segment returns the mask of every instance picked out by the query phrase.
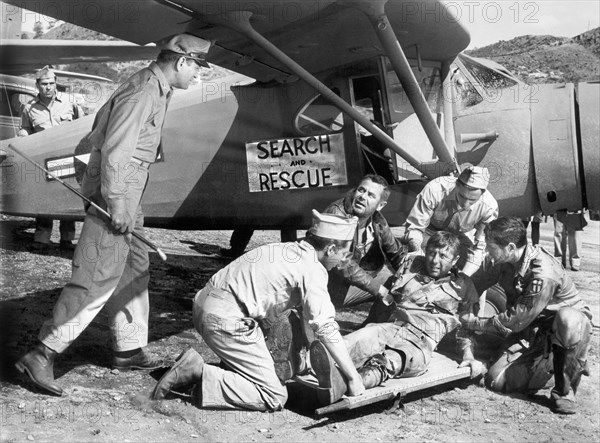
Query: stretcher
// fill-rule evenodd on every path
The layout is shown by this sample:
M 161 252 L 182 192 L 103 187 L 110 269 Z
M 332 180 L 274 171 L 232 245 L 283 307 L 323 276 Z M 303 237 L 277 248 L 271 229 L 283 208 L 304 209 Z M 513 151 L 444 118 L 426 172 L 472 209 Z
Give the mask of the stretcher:
M 392 379 L 388 380 L 380 386 L 366 390 L 364 394 L 354 397 L 344 396 L 335 403 L 319 407 L 315 411 L 315 415 L 323 415 L 338 411 L 349 410 L 386 400 L 401 397 L 407 394 L 454 381 L 470 377 L 470 367 L 459 368 L 457 361 L 439 353 L 434 352 L 427 372 L 421 376 L 408 378 Z M 318 399 L 328 399 L 327 389 L 320 388 L 314 375 L 294 376 L 295 381 L 308 388 L 316 391 Z

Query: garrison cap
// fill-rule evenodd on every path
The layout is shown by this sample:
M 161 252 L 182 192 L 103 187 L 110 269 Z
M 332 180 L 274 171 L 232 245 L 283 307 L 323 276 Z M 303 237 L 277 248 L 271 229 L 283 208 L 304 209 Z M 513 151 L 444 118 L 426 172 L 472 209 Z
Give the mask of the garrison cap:
M 458 178 L 461 183 L 470 187 L 486 190 L 489 183 L 489 177 L 490 177 L 488 169 L 484 167 L 474 166 L 469 166 L 462 171 Z
M 178 34 L 164 39 L 157 43 L 158 48 L 162 51 L 166 51 L 181 55 L 193 60 L 202 67 L 210 67 L 205 59 L 211 44 L 210 42 L 202 39 L 193 35 L 184 33 L 185 34 Z
M 40 80 L 46 78 L 55 78 L 56 76 L 54 70 L 48 65 L 45 66 L 37 71 L 35 76 L 36 80 Z
M 313 209 L 312 212 L 313 217 L 312 221 L 312 225 L 309 230 L 312 234 L 323 238 L 346 241 L 353 240 L 358 222 L 358 217 L 352 217 L 350 218 L 333 214 L 322 214 Z

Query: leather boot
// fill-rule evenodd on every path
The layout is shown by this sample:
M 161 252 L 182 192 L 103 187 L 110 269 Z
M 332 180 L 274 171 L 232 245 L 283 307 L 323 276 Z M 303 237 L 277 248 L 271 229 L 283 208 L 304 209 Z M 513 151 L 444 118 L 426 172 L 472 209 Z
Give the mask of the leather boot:
M 347 385 L 343 376 L 337 367 L 334 360 L 325 347 L 320 341 L 316 340 L 311 344 L 310 353 L 310 359 L 320 387 L 321 389 L 318 393 L 319 400 L 323 403 L 330 404 L 334 403 L 344 395 L 347 389 Z
M 164 398 L 169 391 L 178 386 L 200 382 L 202 377 L 204 362 L 203 358 L 192 347 L 181 354 L 177 359 L 173 367 L 163 375 L 157 384 L 151 396 L 152 400 L 159 400 Z
M 571 374 L 570 367 L 573 366 L 570 361 L 571 354 L 575 353 L 557 345 L 553 347 L 553 361 L 555 385 L 551 392 L 551 407 L 553 412 L 561 414 L 575 414 L 577 410 L 574 393 L 571 391 L 572 379 L 575 374 Z
M 142 348 L 135 354 L 129 357 L 123 357 L 116 355 L 113 356 L 112 367 L 121 371 L 138 370 L 152 370 L 160 368 L 164 366 L 163 360 L 158 358 L 144 348 Z
M 63 391 L 59 386 L 55 384 L 53 369 L 54 361 L 58 353 L 47 347 L 43 343 L 39 343 L 30 351 L 18 360 L 15 364 L 16 369 L 21 373 L 27 375 L 34 384 L 43 390 L 57 396 L 62 396 Z

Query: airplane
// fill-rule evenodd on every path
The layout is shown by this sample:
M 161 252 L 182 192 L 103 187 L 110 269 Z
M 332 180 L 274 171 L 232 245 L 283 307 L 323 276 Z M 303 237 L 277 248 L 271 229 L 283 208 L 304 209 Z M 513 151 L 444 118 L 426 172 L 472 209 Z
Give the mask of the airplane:
M 217 80 L 188 91 L 174 93 L 163 128 L 162 158 L 151 167 L 149 182 L 143 199 L 146 226 L 173 229 L 233 229 L 240 226 L 282 230 L 282 237 L 293 238 L 297 229 L 309 227 L 311 208 L 321 209 L 346 194 L 366 173 L 378 173 L 390 180 L 392 193 L 383 214 L 393 226 L 403 224 L 417 195 L 427 181 L 444 175 L 466 163 L 488 167 L 491 174 L 490 192 L 498 199 L 501 214 L 522 216 L 583 208 L 600 209 L 598 133 L 599 84 L 526 85 L 499 64 L 461 54 L 469 46 L 470 34 L 441 0 L 384 0 L 256 1 L 160 0 L 127 2 L 53 1 L 51 7 L 40 1 L 8 0 L 8 3 L 144 46 L 176 33 L 187 32 L 213 42 L 207 61 L 255 79 L 251 84 L 235 85 Z M 90 129 L 94 117 L 89 116 L 25 138 L 2 141 L 0 213 L 79 220 L 85 217 L 81 200 L 50 177 L 35 169 L 9 149 L 9 142 L 77 188 L 76 173 L 85 162 L 85 152 L 74 153 L 79 141 Z

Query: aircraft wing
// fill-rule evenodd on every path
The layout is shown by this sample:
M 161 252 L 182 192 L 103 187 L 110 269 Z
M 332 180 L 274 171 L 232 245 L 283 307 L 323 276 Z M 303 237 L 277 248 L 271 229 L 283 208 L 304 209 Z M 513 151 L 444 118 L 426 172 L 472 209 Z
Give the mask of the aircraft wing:
M 67 64 L 85 62 L 103 62 L 133 60 L 155 59 L 159 50 L 153 45 L 149 46 L 141 46 L 129 42 L 113 41 L 98 41 L 86 40 L 82 41 L 64 40 L 45 40 L 41 39 L 25 40 L 18 40 L 3 40 L 0 49 L 0 72 L 10 74 L 20 74 L 38 69 L 46 65 Z
M 214 42 L 208 56 L 208 61 L 264 82 L 275 80 L 285 81 L 291 74 L 286 67 L 238 32 L 214 23 L 211 18 L 248 11 L 252 12 L 251 24 L 255 29 L 308 71 L 314 74 L 333 67 L 384 54 L 383 48 L 366 16 L 352 5 L 358 3 L 368 3 L 372 0 L 308 0 L 304 1 L 290 0 L 265 1 L 249 0 L 224 1 L 204 0 L 135 0 L 121 3 L 110 0 L 72 2 L 72 0 L 56 0 L 51 2 L 52 7 L 43 7 L 47 4 L 38 0 L 6 0 L 7 3 L 110 35 L 131 42 L 144 45 L 177 33 L 188 32 Z M 468 32 L 458 21 L 451 10 L 438 0 L 390 0 L 386 6 L 386 12 L 401 45 L 409 58 L 415 57 L 418 51 L 421 58 L 432 60 L 446 60 L 452 58 L 468 46 L 470 39 Z

